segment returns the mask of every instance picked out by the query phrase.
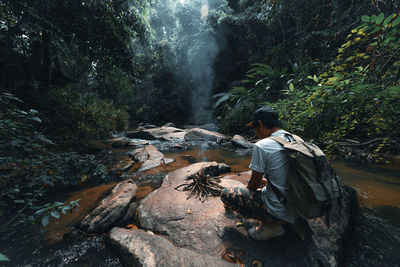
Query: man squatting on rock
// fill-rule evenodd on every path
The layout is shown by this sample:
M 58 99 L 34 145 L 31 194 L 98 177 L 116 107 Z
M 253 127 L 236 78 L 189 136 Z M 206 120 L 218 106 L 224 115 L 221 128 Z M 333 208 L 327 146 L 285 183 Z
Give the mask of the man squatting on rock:
M 287 176 L 289 167 L 288 159 L 282 146 L 277 142 L 266 137 L 277 136 L 284 138 L 289 141 L 285 135 L 289 133 L 281 128 L 281 124 L 278 119 L 278 115 L 272 108 L 262 107 L 254 112 L 253 119 L 247 126 L 252 127 L 256 134 L 261 140 L 254 145 L 251 163 L 249 167 L 252 171 L 251 177 L 246 188 L 227 188 L 223 190 L 221 198 L 225 205 L 245 216 L 258 219 L 262 222 L 261 226 L 251 228 L 248 233 L 251 238 L 258 240 L 264 240 L 285 234 L 285 231 L 281 224 L 284 222 L 292 223 L 296 220 L 297 216 L 284 205 L 283 199 L 276 195 L 271 185 L 281 192 L 287 192 L 288 188 Z

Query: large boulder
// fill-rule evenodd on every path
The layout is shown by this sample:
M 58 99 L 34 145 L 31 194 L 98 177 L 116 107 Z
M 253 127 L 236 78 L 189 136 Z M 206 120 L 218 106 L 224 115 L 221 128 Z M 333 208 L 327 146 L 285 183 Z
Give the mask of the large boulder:
M 190 129 L 184 136 L 185 141 L 208 141 L 221 142 L 229 140 L 230 139 L 226 136 L 217 132 L 209 131 L 204 129 L 196 128 L 192 128 L 194 129 Z
M 232 145 L 236 148 L 240 148 L 249 149 L 253 147 L 253 144 L 245 139 L 245 138 L 239 135 L 235 135 L 231 140 Z
M 179 185 L 187 182 L 186 178 L 203 170 L 204 174 L 217 175 L 224 172 L 228 172 L 230 169 L 227 165 L 214 162 L 200 162 L 175 171 L 167 175 L 164 179 L 163 183 L 159 189 L 149 194 L 141 203 L 138 209 L 140 224 L 145 228 L 168 235 L 173 243 L 180 247 L 186 247 L 197 250 L 201 253 L 213 254 L 216 249 L 220 248 L 220 238 L 219 238 L 225 225 L 234 225 L 234 221 L 225 216 L 225 208 L 219 197 L 211 197 L 203 203 L 199 199 L 191 198 L 187 200 L 188 192 L 178 191 L 174 188 Z M 221 185 L 226 187 L 243 186 L 240 182 L 228 179 L 222 179 Z
M 348 245 L 347 258 L 344 266 L 398 266 L 400 262 L 400 230 L 398 217 L 400 213 L 400 208 L 392 206 L 382 206 L 372 209 L 364 207 L 360 209 L 355 219 L 355 227 L 349 244 Z M 390 214 L 390 216 L 384 216 L 384 214 Z M 398 220 L 393 220 L 394 217 Z M 389 219 L 391 216 L 392 220 Z
M 212 131 L 216 132 L 219 131 L 219 127 L 214 124 L 210 123 L 206 123 L 208 124 L 204 124 L 197 127 L 198 128 L 200 128 L 205 130 Z
M 120 228 L 114 228 L 110 231 L 109 238 L 112 245 L 119 253 L 123 262 L 128 266 L 143 266 L 147 267 L 164 266 L 237 266 L 236 264 L 232 264 L 224 261 L 219 258 L 208 255 L 203 255 L 191 250 L 174 246 L 170 241 L 163 237 L 148 233 L 142 230 L 131 230 Z
M 161 187 L 147 196 L 138 207 L 140 224 L 145 228 L 164 234 L 177 246 L 192 249 L 200 253 L 220 257 L 223 252 L 229 250 L 239 252 L 245 265 L 252 265 L 253 260 L 258 260 L 264 266 L 296 266 L 300 265 L 313 266 L 336 266 L 341 262 L 344 250 L 344 242 L 350 227 L 352 208 L 356 200 L 354 191 L 346 187 L 341 214 L 336 217 L 328 228 L 322 219 L 308 220 L 309 224 L 315 234 L 311 238 L 304 241 L 300 240 L 291 225 L 284 225 L 288 232 L 280 237 L 265 241 L 255 241 L 249 238 L 244 228 L 235 226 L 239 219 L 231 212 L 226 212 L 222 201 L 217 197 L 210 198 L 203 203 L 197 199 L 192 198 L 187 200 L 187 193 L 175 190 L 176 186 L 187 182 L 187 177 L 207 168 L 219 166 L 217 163 L 207 163 L 201 162 L 175 171 L 167 175 Z M 236 187 L 245 186 L 240 182 L 224 177 L 221 184 L 226 187 Z
M 158 139 L 152 135 L 147 129 L 140 129 L 138 130 L 128 131 L 124 134 L 126 134 L 126 137 L 133 139 L 153 140 Z
M 122 182 L 115 186 L 110 195 L 103 199 L 98 206 L 83 219 L 80 223 L 78 227 L 88 232 L 98 233 L 103 232 L 109 229 L 124 216 L 131 202 L 133 202 L 135 199 L 137 191 L 137 187 L 132 180 L 127 180 Z
M 146 145 L 145 147 L 136 149 L 128 154 L 135 162 L 142 162 L 142 164 L 139 169 L 138 171 L 145 171 L 159 166 L 162 164 L 168 164 L 174 161 L 173 159 L 167 158 L 164 157 L 164 154 L 159 151 L 158 151 L 156 147 L 152 145 Z
M 136 162 L 127 157 L 125 160 L 125 158 L 121 160 L 121 161 L 117 163 L 112 167 L 110 171 L 113 173 L 116 173 L 120 172 L 120 173 L 129 171 L 135 164 Z
M 165 126 L 161 126 L 163 127 L 157 127 L 148 129 L 144 129 L 142 128 L 132 131 L 126 132 L 126 136 L 130 138 L 134 138 L 148 140 L 154 140 L 159 139 L 157 140 L 179 141 L 183 141 L 186 131 L 178 128 Z

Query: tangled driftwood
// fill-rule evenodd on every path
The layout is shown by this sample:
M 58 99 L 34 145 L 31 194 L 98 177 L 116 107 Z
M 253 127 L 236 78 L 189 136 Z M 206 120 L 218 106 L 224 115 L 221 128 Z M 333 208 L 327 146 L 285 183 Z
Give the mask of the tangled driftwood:
M 190 192 L 187 198 L 188 199 L 193 196 L 200 199 L 203 202 L 208 199 L 209 196 L 220 196 L 223 188 L 225 187 L 219 185 L 222 179 L 218 176 L 214 176 L 206 175 L 202 172 L 198 172 L 197 174 L 188 177 L 186 180 L 192 180 L 192 183 L 184 183 L 174 188 L 178 190 L 182 187 L 184 188 L 180 191 L 190 191 Z

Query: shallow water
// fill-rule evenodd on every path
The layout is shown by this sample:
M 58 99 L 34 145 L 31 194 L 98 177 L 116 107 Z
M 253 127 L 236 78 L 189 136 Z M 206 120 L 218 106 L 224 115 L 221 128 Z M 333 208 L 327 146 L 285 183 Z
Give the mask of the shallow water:
M 104 235 L 88 235 L 74 231 L 69 233 L 73 225 L 83 218 L 117 183 L 112 183 L 79 189 L 73 192 L 65 193 L 62 197 L 69 200 L 81 199 L 79 211 L 52 222 L 44 231 L 34 227 L 11 233 L 1 238 L 0 252 L 6 254 L 13 260 L 10 266 L 121 266 L 117 256 L 107 247 Z M 398 165 L 387 166 L 365 165 L 343 161 L 335 161 L 331 163 L 344 184 L 354 187 L 358 194 L 361 206 L 370 208 L 378 218 L 384 218 L 385 222 L 400 228 L 400 173 L 397 169 Z M 232 172 L 239 172 L 248 171 L 251 155 L 251 150 L 233 150 L 221 147 L 213 148 L 200 146 L 189 150 L 170 152 L 172 151 L 164 151 L 165 156 L 176 160 L 172 164 L 152 169 L 133 178 L 138 182 L 137 202 L 159 186 L 165 174 L 193 163 L 204 161 L 215 161 L 228 164 L 232 168 Z M 126 154 L 129 150 L 121 149 L 112 152 L 109 156 L 114 165 L 119 162 L 122 166 L 127 158 Z
M 397 170 L 398 165 L 368 165 L 359 163 L 342 161 L 332 161 L 331 164 L 344 184 L 354 187 L 358 194 L 361 205 L 366 207 L 375 208 L 385 206 L 390 206 L 400 208 L 400 171 Z M 206 149 L 196 148 L 189 151 L 165 153 L 167 157 L 178 159 L 178 165 L 186 166 L 182 159 L 186 158 L 189 162 L 210 161 L 215 161 L 225 163 L 232 167 L 232 172 L 237 172 L 248 171 L 251 158 L 251 151 L 246 150 L 238 151 L 234 151 L 222 148 Z

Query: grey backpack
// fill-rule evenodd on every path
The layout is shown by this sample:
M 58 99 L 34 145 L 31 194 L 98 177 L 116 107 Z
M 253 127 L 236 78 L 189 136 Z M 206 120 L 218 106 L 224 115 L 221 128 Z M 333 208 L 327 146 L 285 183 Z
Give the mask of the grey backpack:
M 327 224 L 329 227 L 331 213 L 337 211 L 341 204 L 342 188 L 338 177 L 330 166 L 322 150 L 317 146 L 311 143 L 307 143 L 302 139 L 296 135 L 286 134 L 285 136 L 289 141 L 277 136 L 268 137 L 282 145 L 289 158 L 288 187 L 288 191 L 283 195 L 276 187 L 271 186 L 274 192 L 284 197 L 287 207 L 300 217 L 306 219 L 320 217 L 325 215 Z

